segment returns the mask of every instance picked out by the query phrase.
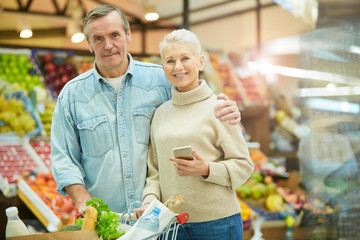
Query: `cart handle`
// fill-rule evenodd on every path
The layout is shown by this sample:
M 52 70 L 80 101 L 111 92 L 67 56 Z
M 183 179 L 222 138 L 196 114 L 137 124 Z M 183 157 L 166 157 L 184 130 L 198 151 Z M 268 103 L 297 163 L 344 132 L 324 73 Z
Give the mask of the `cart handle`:
M 177 221 L 182 225 L 188 221 L 189 220 L 189 216 L 187 212 L 183 212 L 185 213 L 180 213 L 176 215 Z

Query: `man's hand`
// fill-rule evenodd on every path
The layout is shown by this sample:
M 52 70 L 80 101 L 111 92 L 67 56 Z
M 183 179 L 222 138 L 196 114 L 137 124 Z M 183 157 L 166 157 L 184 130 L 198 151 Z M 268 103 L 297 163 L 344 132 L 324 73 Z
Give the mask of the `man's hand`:
M 216 97 L 219 99 L 221 99 L 225 100 L 215 106 L 215 110 L 219 112 L 216 113 L 216 117 L 221 119 L 222 121 L 226 121 L 228 120 L 230 124 L 234 125 L 239 124 L 241 119 L 241 115 L 238 107 L 235 101 L 229 100 L 227 96 L 225 94 L 221 93 Z
M 181 176 L 198 176 L 200 175 L 206 178 L 209 174 L 209 164 L 207 161 L 203 160 L 201 156 L 194 150 L 192 152 L 194 156 L 194 160 L 189 160 L 178 158 L 174 158 L 172 157 L 169 159 L 173 164 L 175 168 L 178 175 Z
M 70 197 L 78 208 L 79 213 L 83 215 L 86 209 L 87 208 L 86 203 L 87 200 L 92 198 L 91 195 L 90 195 L 82 184 L 74 184 L 66 187 L 65 186 L 65 190 Z

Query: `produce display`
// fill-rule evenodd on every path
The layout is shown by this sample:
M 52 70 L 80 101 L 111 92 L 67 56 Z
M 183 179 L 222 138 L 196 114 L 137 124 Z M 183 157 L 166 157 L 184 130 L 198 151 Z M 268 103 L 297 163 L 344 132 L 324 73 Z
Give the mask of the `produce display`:
M 64 85 L 70 80 L 78 75 L 75 62 L 73 64 L 73 59 L 66 54 L 56 54 L 49 52 L 44 54 L 40 53 L 36 54 L 39 66 L 44 78 L 44 85 L 51 90 L 55 97 L 57 97 Z
M 31 141 L 30 144 L 39 157 L 43 162 L 48 169 L 50 170 L 51 164 L 50 154 L 51 152 L 51 145 L 49 141 Z
M 26 183 L 35 193 L 51 210 L 60 220 L 64 217 L 68 217 L 69 221 L 68 223 L 71 224 L 75 216 L 78 212 L 78 209 L 69 196 L 63 196 L 59 194 L 56 190 L 57 185 L 51 173 L 52 172 L 46 173 L 39 172 L 35 174 L 30 174 L 25 180 Z
M 44 112 L 39 112 L 40 119 L 43 125 L 44 130 L 46 134 L 46 136 L 50 136 L 51 132 L 51 127 L 52 117 L 56 102 L 51 101 L 47 101 L 45 104 Z
M 234 76 L 232 69 L 228 62 L 222 60 L 218 54 L 210 53 L 208 53 L 210 62 L 211 65 L 213 70 L 218 74 L 220 79 L 222 82 L 222 92 L 231 99 L 240 103 L 243 103 L 245 100 L 244 95 L 241 88 L 240 83 Z
M 264 89 L 256 82 L 255 76 L 240 77 L 238 74 L 237 77 L 239 80 L 241 84 L 245 94 L 247 101 L 252 104 L 262 104 L 266 103 L 267 100 Z
M 15 132 L 20 136 L 24 136 L 26 133 L 36 129 L 36 121 L 30 113 L 24 109 L 24 102 L 13 97 L 6 99 L 5 95 L 0 95 L 0 134 Z
M 85 72 L 93 68 L 94 64 L 94 57 L 84 56 L 75 56 L 74 59 L 76 60 L 78 72 L 80 74 Z
M 44 87 L 41 80 L 39 73 L 30 59 L 29 55 L 22 53 L 17 54 L 5 53 L 0 53 L 0 79 L 8 82 L 12 84 L 17 88 L 26 90 L 27 91 L 32 90 L 35 86 Z
M 250 156 L 255 165 L 255 169 L 251 176 L 245 184 L 236 189 L 237 194 L 240 200 L 244 202 L 256 212 L 261 215 L 267 220 L 284 220 L 286 216 L 291 215 L 295 217 L 306 201 L 306 195 L 302 192 L 294 192 L 282 185 L 278 185 L 278 179 L 288 180 L 288 175 L 285 171 L 285 169 L 279 161 L 271 160 L 267 157 L 259 150 L 255 150 L 250 153 Z
M 0 145 L 0 175 L 7 180 L 9 184 L 15 184 L 20 176 L 25 172 L 31 172 L 35 170 L 37 166 L 25 149 L 20 145 Z

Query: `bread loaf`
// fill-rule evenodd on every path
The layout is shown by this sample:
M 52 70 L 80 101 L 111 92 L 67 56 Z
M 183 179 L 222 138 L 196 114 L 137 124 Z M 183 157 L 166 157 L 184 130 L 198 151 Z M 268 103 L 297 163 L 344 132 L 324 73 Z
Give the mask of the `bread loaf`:
M 94 207 L 90 206 L 88 206 L 85 211 L 85 213 L 83 225 L 81 230 L 94 230 L 96 225 L 98 213 L 96 209 Z
M 185 199 L 185 197 L 179 194 L 177 194 L 173 196 L 164 203 L 164 205 L 168 208 L 173 212 L 176 213 L 181 207 L 184 203 Z

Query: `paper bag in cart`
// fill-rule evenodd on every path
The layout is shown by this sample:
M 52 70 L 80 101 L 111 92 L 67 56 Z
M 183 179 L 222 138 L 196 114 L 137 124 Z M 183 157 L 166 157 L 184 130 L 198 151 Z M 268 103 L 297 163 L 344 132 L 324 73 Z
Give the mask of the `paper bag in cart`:
M 25 236 L 13 237 L 7 238 L 7 240 L 67 240 L 71 239 L 82 240 L 100 240 L 100 239 L 97 234 L 94 230 L 86 230 L 82 231 L 76 231 L 62 232 L 42 233 L 29 235 Z
M 161 210 L 158 216 L 159 216 L 159 228 L 158 233 L 161 233 L 165 228 L 172 220 L 175 216 L 175 213 L 173 212 L 158 200 L 154 199 L 147 208 L 140 219 L 131 227 L 129 231 L 126 232 L 126 234 L 119 238 L 117 239 L 122 240 L 127 240 L 142 239 L 150 237 L 156 235 L 156 233 L 138 228 L 137 227 L 138 224 L 141 218 L 150 213 L 155 206 Z M 156 237 L 153 238 L 156 239 Z

